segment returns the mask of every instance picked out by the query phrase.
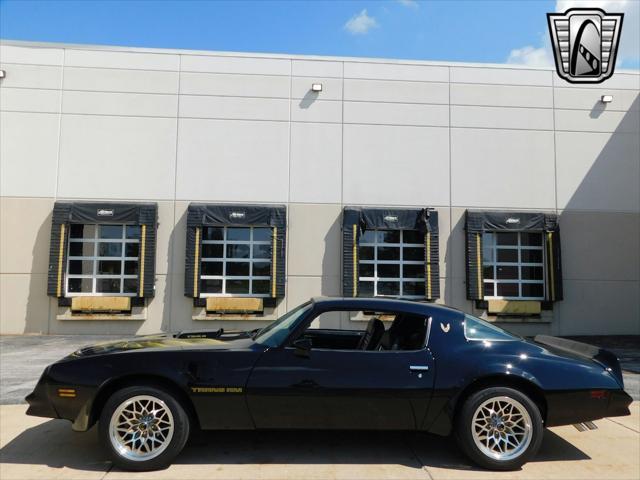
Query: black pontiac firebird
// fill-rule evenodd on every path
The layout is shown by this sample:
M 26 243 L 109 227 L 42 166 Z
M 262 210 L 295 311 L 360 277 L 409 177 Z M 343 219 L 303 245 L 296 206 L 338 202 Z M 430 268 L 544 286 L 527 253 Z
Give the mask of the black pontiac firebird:
M 430 304 L 386 299 L 315 299 L 300 306 L 263 329 L 250 332 L 190 332 L 145 336 L 83 348 L 47 367 L 33 393 L 27 397 L 30 415 L 72 420 L 74 430 L 85 431 L 98 421 L 101 440 L 117 465 L 130 470 L 148 470 L 166 467 L 183 448 L 192 429 L 364 429 L 425 431 L 441 435 L 455 434 L 463 451 L 478 465 L 497 470 L 516 469 L 534 456 L 540 445 L 544 427 L 581 423 L 605 417 L 629 415 L 630 396 L 624 392 L 620 364 L 613 354 L 595 347 L 553 337 L 538 336 L 534 341 L 525 340 L 472 316 L 450 308 Z M 351 314 L 368 321 L 366 331 L 315 328 L 319 316 L 338 325 Z M 386 329 L 383 320 L 392 323 Z

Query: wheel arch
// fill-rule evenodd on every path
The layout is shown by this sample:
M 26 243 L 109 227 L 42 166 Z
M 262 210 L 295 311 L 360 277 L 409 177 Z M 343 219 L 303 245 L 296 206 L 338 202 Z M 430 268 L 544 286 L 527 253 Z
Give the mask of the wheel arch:
M 158 375 L 150 375 L 132 374 L 115 378 L 110 380 L 101 386 L 95 396 L 91 406 L 88 422 L 88 429 L 97 422 L 106 403 L 113 393 L 124 388 L 132 386 L 145 386 L 156 387 L 169 392 L 174 395 L 176 399 L 184 408 L 189 418 L 191 425 L 199 428 L 199 418 L 192 401 L 184 390 L 180 388 L 178 384 L 171 379 Z
M 452 417 L 455 421 L 459 412 L 466 400 L 473 394 L 486 388 L 495 387 L 501 387 L 512 388 L 525 394 L 535 403 L 539 410 L 544 424 L 546 424 L 548 409 L 547 401 L 542 388 L 532 381 L 522 377 L 518 376 L 502 374 L 491 374 L 476 379 L 467 385 L 453 400 Z

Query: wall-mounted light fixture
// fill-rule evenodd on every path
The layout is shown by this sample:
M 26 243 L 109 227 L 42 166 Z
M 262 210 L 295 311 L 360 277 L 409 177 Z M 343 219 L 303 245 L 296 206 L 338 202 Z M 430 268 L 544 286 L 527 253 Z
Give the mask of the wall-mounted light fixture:
M 4 78 L 6 74 L 5 70 L 0 69 L 0 79 Z
M 321 92 L 323 88 L 322 84 L 320 83 L 316 83 L 312 84 L 311 90 L 314 92 Z
M 611 95 L 602 95 L 601 98 L 601 102 L 604 103 L 611 103 L 613 100 L 613 96 Z

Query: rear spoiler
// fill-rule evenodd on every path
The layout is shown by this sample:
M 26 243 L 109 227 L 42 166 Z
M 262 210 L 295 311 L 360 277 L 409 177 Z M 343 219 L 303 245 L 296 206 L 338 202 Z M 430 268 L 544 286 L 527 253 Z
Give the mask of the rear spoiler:
M 538 335 L 534 337 L 534 342 L 570 352 L 597 362 L 607 369 L 616 379 L 623 388 L 623 379 L 622 372 L 619 360 L 614 353 L 596 346 L 563 338 L 545 335 Z

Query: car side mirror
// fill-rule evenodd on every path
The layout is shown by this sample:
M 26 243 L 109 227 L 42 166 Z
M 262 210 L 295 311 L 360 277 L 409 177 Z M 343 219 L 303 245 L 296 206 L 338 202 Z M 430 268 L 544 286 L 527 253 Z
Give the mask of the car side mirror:
M 295 349 L 294 354 L 298 356 L 307 358 L 310 356 L 310 352 L 312 347 L 312 341 L 308 338 L 304 337 L 296 340 L 292 344 Z

